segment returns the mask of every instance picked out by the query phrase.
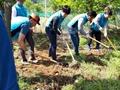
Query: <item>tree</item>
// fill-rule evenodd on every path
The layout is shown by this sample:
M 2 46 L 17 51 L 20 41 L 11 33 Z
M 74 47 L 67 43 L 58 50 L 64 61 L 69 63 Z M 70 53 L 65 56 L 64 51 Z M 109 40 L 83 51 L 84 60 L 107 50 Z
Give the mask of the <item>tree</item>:
M 43 9 L 42 3 L 38 2 L 38 0 L 26 0 L 25 3 L 25 5 L 29 11 L 30 12 L 38 12 L 38 13 L 42 11 Z
M 10 37 L 10 31 L 11 17 L 11 8 L 14 1 L 15 0 L 0 0 L 0 9 L 2 12 L 4 19 L 7 29 L 7 30 L 9 34 Z

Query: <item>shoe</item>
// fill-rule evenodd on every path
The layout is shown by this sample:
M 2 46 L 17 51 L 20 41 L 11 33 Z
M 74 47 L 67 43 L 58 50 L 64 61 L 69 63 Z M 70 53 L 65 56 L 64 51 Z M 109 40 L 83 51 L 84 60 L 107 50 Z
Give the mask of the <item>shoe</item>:
M 39 61 L 34 58 L 31 58 L 31 57 L 27 60 L 32 63 L 37 63 Z
M 75 52 L 75 55 L 78 56 L 79 56 L 79 52 Z
M 99 50 L 100 48 L 100 46 L 97 46 L 94 48 Z
M 58 61 L 51 58 L 49 60 L 57 64 L 60 63 Z
M 31 64 L 29 62 L 25 61 L 21 61 L 22 64 L 26 65 Z
M 87 47 L 89 51 L 92 49 L 92 45 L 88 45 Z
M 31 62 L 36 64 L 37 62 L 38 64 L 38 60 L 31 60 Z
M 99 52 L 99 49 L 96 49 L 93 51 L 98 52 Z

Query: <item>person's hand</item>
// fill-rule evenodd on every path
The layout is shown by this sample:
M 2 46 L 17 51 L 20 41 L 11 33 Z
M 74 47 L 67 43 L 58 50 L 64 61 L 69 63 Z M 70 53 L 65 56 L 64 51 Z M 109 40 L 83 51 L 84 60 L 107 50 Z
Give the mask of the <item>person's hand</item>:
M 33 28 L 30 28 L 30 33 L 34 34 L 32 33 L 34 32 Z
M 61 35 L 61 30 L 58 29 L 57 32 L 58 35 Z
M 101 26 L 99 29 L 102 33 L 103 29 Z
M 86 35 L 87 40 L 89 37 L 90 37 L 88 32 Z
M 107 37 L 107 32 L 104 32 L 104 37 Z

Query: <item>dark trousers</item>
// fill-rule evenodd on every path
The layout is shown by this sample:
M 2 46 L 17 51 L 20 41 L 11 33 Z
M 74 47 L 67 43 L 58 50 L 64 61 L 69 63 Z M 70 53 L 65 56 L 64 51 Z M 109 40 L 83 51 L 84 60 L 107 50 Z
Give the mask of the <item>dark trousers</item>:
M 34 41 L 32 36 L 32 32 L 29 31 L 26 36 L 25 38 L 28 43 L 30 47 L 30 51 L 29 49 L 30 52 L 31 60 L 34 60 L 35 59 L 34 52 L 34 45 L 35 47 Z M 20 49 L 20 53 L 22 57 L 23 61 L 27 61 L 25 54 L 25 51 L 24 51 Z
M 51 56 L 53 60 L 56 60 L 57 56 L 56 55 L 57 41 L 57 33 L 50 29 L 51 28 L 46 27 L 46 29 L 45 27 L 46 33 L 50 42 L 49 52 L 49 56 Z
M 91 36 L 89 37 L 94 37 L 95 35 L 95 39 L 99 41 L 101 41 L 101 32 L 99 31 L 90 30 L 89 35 Z M 97 41 L 96 43 L 96 49 L 99 49 L 100 47 L 100 45 Z M 89 47 L 92 43 L 92 39 L 89 39 L 88 42 Z
M 72 42 L 73 47 L 76 55 L 77 54 L 79 53 L 79 36 L 77 32 L 73 34 L 70 34 L 70 35 Z

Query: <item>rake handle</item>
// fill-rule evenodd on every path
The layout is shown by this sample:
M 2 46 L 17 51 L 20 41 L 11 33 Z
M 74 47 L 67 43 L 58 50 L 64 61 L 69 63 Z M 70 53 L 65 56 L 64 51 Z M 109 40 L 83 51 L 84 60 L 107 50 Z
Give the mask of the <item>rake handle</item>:
M 109 46 L 108 46 L 103 43 L 102 43 L 99 41 L 89 36 L 88 38 L 89 38 L 95 41 L 96 42 L 100 43 L 102 45 L 107 48 L 109 48 Z M 83 35 L 81 35 L 84 37 L 87 37 Z
M 66 45 L 71 56 L 73 61 L 77 61 L 75 59 L 69 46 L 63 35 L 63 32 L 61 32 L 62 38 Z
M 117 50 L 111 41 L 108 37 L 106 37 L 108 41 L 115 51 L 117 51 Z

